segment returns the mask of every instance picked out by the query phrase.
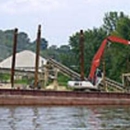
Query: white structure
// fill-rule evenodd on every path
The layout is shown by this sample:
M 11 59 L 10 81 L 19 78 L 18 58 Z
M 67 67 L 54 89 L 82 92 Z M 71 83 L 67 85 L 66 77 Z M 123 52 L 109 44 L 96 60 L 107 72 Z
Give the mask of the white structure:
M 35 68 L 35 64 L 36 54 L 33 52 L 29 50 L 24 50 L 24 51 L 17 53 L 16 54 L 16 55 L 15 69 L 16 69 L 31 70 L 35 70 L 31 68 Z M 0 68 L 11 68 L 12 62 L 12 56 L 9 57 L 1 62 L 0 64 Z M 46 64 L 46 59 L 44 59 L 44 58 L 40 56 L 39 59 L 39 67 L 42 67 L 42 65 Z

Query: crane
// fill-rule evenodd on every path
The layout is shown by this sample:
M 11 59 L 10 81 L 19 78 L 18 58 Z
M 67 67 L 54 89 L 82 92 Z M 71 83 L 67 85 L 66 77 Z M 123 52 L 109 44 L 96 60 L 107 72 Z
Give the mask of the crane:
M 98 88 L 99 83 L 102 81 L 102 73 L 99 71 L 98 71 L 96 76 L 97 76 L 95 81 L 95 79 L 96 69 L 97 71 L 100 64 L 100 62 L 104 53 L 105 48 L 109 41 L 111 42 L 124 44 L 125 45 L 130 45 L 130 41 L 123 39 L 119 37 L 113 36 L 109 36 L 105 38 L 101 44 L 98 50 L 94 56 L 94 58 L 93 58 L 91 67 L 89 75 L 87 80 L 81 81 L 68 81 L 68 86 L 75 89 L 88 89 L 97 90 Z

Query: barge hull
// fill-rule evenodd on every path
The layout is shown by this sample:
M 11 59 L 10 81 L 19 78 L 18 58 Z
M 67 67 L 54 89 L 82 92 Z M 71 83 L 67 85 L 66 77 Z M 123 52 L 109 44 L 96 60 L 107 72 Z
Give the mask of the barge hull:
M 63 91 L 48 91 L 30 90 L 6 90 L 2 89 L 4 90 L 0 90 L 0 105 L 67 105 L 89 105 L 130 105 L 130 93 L 110 93 L 92 92 L 81 92 Z

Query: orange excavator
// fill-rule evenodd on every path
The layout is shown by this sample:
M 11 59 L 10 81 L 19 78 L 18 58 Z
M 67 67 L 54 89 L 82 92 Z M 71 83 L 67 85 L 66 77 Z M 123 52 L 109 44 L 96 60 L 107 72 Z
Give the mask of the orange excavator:
M 108 43 L 109 42 L 120 43 L 126 45 L 130 45 L 130 41 L 114 36 L 108 36 L 108 37 L 104 39 L 102 43 L 94 57 L 92 61 L 92 65 L 91 68 L 90 73 L 87 80 L 83 81 L 68 81 L 68 86 L 74 89 L 84 89 L 97 90 L 98 88 L 99 83 L 102 81 L 103 75 L 102 77 L 102 73 L 101 70 L 100 72 L 98 68 L 100 64 L 100 62 L 104 53 L 105 48 Z

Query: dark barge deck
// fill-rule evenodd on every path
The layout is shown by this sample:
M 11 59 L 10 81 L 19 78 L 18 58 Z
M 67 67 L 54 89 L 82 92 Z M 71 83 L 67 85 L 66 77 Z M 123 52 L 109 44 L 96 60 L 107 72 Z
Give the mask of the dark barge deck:
M 117 93 L 95 92 L 86 92 L 68 91 L 50 91 L 32 90 L 23 90 L 5 89 L 0 89 L 0 105 L 73 105 L 71 106 L 76 105 L 130 105 L 130 93 Z

